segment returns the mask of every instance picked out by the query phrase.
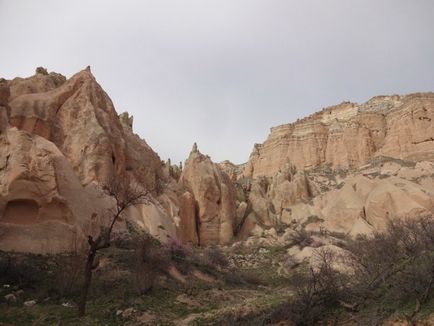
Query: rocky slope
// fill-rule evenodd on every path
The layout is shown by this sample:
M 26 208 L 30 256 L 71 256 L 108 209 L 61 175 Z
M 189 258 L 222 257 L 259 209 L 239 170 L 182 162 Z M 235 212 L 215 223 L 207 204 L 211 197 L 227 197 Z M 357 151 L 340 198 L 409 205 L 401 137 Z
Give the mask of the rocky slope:
M 430 160 L 434 158 L 434 93 L 418 93 L 405 96 L 383 96 L 375 97 L 362 105 L 346 102 L 339 105 L 324 109 L 320 112 L 291 124 L 287 124 L 272 128 L 268 139 L 262 144 L 256 144 L 243 174 L 250 177 L 272 176 L 288 163 L 293 165 L 300 169 L 311 169 L 322 165 L 329 164 L 336 168 L 356 167 L 368 162 L 372 158 L 381 155 L 400 159 L 413 160 Z
M 242 172 L 236 172 L 235 166 L 225 163 L 225 168 L 236 175 L 233 179 L 238 188 L 243 190 L 243 196 L 237 197 L 247 207 L 239 234 L 242 239 L 251 236 L 256 237 L 272 226 L 281 228 L 296 224 L 316 232 L 326 231 L 352 235 L 367 234 L 384 229 L 390 219 L 413 217 L 432 214 L 434 210 L 433 174 L 434 134 L 434 93 L 418 93 L 405 96 L 378 96 L 363 104 L 344 103 L 326 109 L 311 116 L 293 123 L 272 128 L 268 139 L 262 144 L 257 144 Z

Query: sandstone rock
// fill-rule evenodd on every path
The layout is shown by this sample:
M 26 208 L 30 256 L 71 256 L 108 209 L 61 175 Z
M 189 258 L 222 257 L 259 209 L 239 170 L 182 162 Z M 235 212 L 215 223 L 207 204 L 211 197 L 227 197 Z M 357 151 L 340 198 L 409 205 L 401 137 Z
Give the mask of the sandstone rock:
M 193 195 L 187 191 L 182 195 L 180 197 L 180 215 L 179 238 L 182 242 L 187 243 L 191 243 L 197 245 L 199 241 L 198 240 L 197 228 L 198 218 L 196 210 L 196 202 Z
M 48 72 L 46 68 L 42 67 L 37 67 L 35 73 L 38 74 L 44 75 L 48 75 Z
M 372 190 L 367 199 L 366 204 L 366 211 L 367 221 L 377 230 L 381 230 L 385 228 L 389 220 L 397 218 L 416 217 L 426 213 L 430 213 L 434 205 L 433 200 L 433 194 L 410 182 L 395 177 L 391 177 L 383 180 Z
M 415 217 L 424 214 L 428 214 L 434 209 L 433 193 L 431 188 L 397 177 L 393 176 L 386 178 L 380 178 L 370 179 L 364 176 L 358 175 L 346 180 L 345 186 L 340 189 L 333 190 L 318 197 L 313 201 L 313 207 L 315 214 L 325 222 L 321 224 L 326 230 L 348 234 L 355 236 L 358 234 L 370 234 L 375 230 L 383 230 L 390 219 Z
M 309 200 L 312 196 L 309 183 L 304 172 L 297 172 L 289 165 L 285 165 L 273 178 L 268 195 L 273 205 L 274 212 L 281 218 L 285 211 L 295 204 L 300 202 Z
M 230 178 L 234 182 L 242 176 L 242 173 L 244 168 L 244 164 L 237 165 L 227 160 L 224 161 L 219 163 L 218 164 L 222 171 L 226 173 Z
M 9 126 L 7 114 L 6 109 L 4 109 L 0 107 L 0 134 L 4 133 Z
M 248 208 L 248 204 L 245 202 L 241 202 L 236 209 L 236 224 L 237 226 L 241 224 L 246 216 L 247 208 Z
M 133 116 L 130 116 L 128 112 L 124 112 L 119 115 L 119 119 L 122 125 L 125 127 L 132 129 L 133 127 Z
M 315 251 L 315 248 L 309 247 L 305 247 L 301 249 L 297 246 L 290 247 L 287 252 L 289 256 L 293 257 L 293 258 L 297 263 L 301 263 L 305 261 L 309 261 Z
M 5 295 L 4 298 L 8 303 L 15 303 L 17 300 L 16 296 L 12 293 Z
M 250 192 L 249 197 L 249 201 L 252 207 L 253 215 L 260 223 L 266 226 L 270 226 L 275 224 L 277 220 L 273 212 L 274 210 L 271 203 L 268 198 L 269 184 L 269 180 L 266 178 L 259 178 L 253 181 Z
M 128 308 L 122 311 L 121 315 L 122 317 L 128 319 L 126 318 L 131 318 L 136 312 L 137 311 L 133 308 L 131 307 L 129 308 Z
M 6 108 L 8 105 L 10 94 L 10 89 L 8 83 L 5 79 L 1 78 L 0 79 L 0 110 L 6 110 Z
M 196 143 L 186 163 L 179 182 L 184 187 L 193 195 L 197 204 L 197 217 L 198 240 L 200 245 L 227 244 L 232 240 L 234 234 L 235 214 L 235 188 L 227 175 L 214 163 L 206 156 L 199 152 Z
M 176 192 L 177 185 L 170 175 L 164 177 L 159 157 L 145 142 L 132 132 L 129 115 L 127 123 L 122 124 L 110 99 L 87 68 L 67 80 L 60 75 L 39 69 L 33 77 L 0 82 L 0 101 L 6 108 L 0 107 L 0 136 L 8 129 L 8 124 L 29 133 L 18 142 L 25 142 L 26 137 L 38 139 L 34 145 L 16 144 L 0 148 L 0 166 L 16 166 L 20 168 L 1 170 L 4 179 L 0 183 L 0 222 L 8 225 L 0 230 L 0 247 L 39 253 L 69 251 L 85 240 L 83 232 L 97 232 L 104 220 L 97 210 L 110 207 L 110 202 L 101 202 L 98 185 L 121 173 L 127 173 L 143 187 L 151 191 L 154 197 L 150 204 L 132 208 L 129 212 L 133 221 L 164 241 L 170 238 L 176 238 L 175 222 L 180 220 Z M 11 210 L 17 216 L 38 216 L 38 223 L 10 223 Z M 8 132 L 9 136 L 4 138 L 6 144 L 12 136 L 16 131 Z M 18 146 L 13 156 L 9 153 L 14 146 Z M 34 148 L 31 153 L 32 157 L 25 156 L 30 148 Z M 35 137 L 28 134 L 42 136 L 47 142 Z M 21 185 L 8 189 L 9 183 Z M 27 184 L 32 184 L 29 191 Z M 27 214 L 20 214 L 22 209 Z M 42 195 L 43 190 L 49 193 Z
M 389 96 L 377 97 L 361 105 L 346 102 L 323 110 L 297 122 L 272 128 L 268 139 L 262 144 L 256 144 L 244 171 L 245 176 L 255 177 L 275 175 L 288 161 L 300 169 L 309 169 L 326 164 L 330 164 L 335 167 L 356 167 L 362 165 L 375 156 L 383 155 L 401 159 L 418 160 L 434 160 L 434 149 L 432 145 L 434 132 L 434 93 L 417 93 L 401 97 L 397 96 Z
M 66 78 L 60 74 L 55 73 L 45 74 L 38 74 L 38 73 L 33 76 L 26 78 L 22 78 L 18 77 L 8 82 L 8 84 L 10 95 L 9 101 L 11 101 L 17 97 L 27 94 L 40 93 L 47 92 L 52 90 L 62 85 L 66 80 Z
M 177 239 L 177 231 L 174 219 L 170 215 L 157 200 L 152 199 L 150 202 L 130 207 L 126 213 L 130 221 L 133 221 L 137 225 L 162 242 L 165 243 L 172 239 Z
M 22 304 L 27 307 L 31 307 L 37 304 L 36 300 L 28 300 L 30 301 L 26 301 Z
M 237 235 L 238 238 L 243 240 L 247 239 L 250 235 L 258 236 L 262 236 L 263 230 L 259 225 L 258 227 L 256 215 L 255 213 L 250 213 L 246 218 L 241 226 L 239 231 Z
M 99 225 L 92 225 L 91 216 L 99 213 L 107 206 L 97 194 L 88 191 L 80 184 L 68 162 L 54 144 L 38 136 L 34 136 L 13 128 L 0 136 L 0 249 L 40 253 L 54 253 L 79 250 L 85 242 L 84 230 L 90 232 L 99 230 Z
M 127 171 L 132 174 L 144 185 L 151 189 L 155 189 L 161 165 L 159 158 L 145 142 L 132 133 L 131 128 L 122 126 L 111 100 L 96 81 L 89 69 L 85 69 L 67 80 L 58 81 L 54 76 L 41 74 L 25 79 L 14 80 L 10 82 L 11 95 L 9 100 L 10 112 L 10 124 L 28 132 L 39 135 L 53 142 L 71 163 L 82 184 L 86 185 L 94 181 L 105 182 L 115 173 Z

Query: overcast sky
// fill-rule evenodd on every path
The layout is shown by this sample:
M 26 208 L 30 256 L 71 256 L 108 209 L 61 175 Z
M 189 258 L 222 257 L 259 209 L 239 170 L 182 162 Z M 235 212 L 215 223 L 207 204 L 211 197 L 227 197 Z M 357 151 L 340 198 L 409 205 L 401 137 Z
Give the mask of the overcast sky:
M 134 130 L 158 152 L 162 159 L 184 160 L 190 151 L 193 142 L 197 141 L 200 150 L 216 161 L 229 159 L 239 164 L 247 160 L 255 142 L 264 142 L 272 126 L 290 122 L 330 105 L 345 101 L 364 102 L 374 95 L 434 91 L 434 0 L 240 0 L 118 1 L 0 0 L 0 77 L 31 76 L 37 66 L 44 66 L 50 71 L 60 72 L 68 77 L 90 65 L 96 78 L 112 99 L 118 112 L 127 111 L 134 115 Z

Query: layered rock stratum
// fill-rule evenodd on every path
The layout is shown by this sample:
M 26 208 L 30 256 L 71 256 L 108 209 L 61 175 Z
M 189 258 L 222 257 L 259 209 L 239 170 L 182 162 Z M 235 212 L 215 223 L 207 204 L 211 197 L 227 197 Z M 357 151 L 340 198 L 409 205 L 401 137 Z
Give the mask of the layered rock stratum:
M 267 140 L 262 144 L 256 144 L 245 169 L 244 174 L 251 177 L 266 176 L 272 176 L 284 166 L 289 163 L 300 169 L 310 169 L 329 164 L 335 168 L 341 168 L 356 167 L 366 163 L 371 159 L 378 156 L 386 156 L 399 159 L 419 161 L 424 160 L 432 160 L 434 156 L 434 93 L 417 93 L 404 96 L 378 96 L 361 105 L 347 102 L 330 107 L 294 123 L 282 125 L 272 128 Z

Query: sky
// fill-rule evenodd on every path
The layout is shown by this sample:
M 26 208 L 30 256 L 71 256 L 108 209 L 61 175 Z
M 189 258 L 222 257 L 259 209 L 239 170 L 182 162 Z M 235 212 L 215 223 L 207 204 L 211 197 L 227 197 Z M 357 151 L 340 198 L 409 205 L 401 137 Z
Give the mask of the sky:
M 346 101 L 361 103 L 376 95 L 397 94 L 434 90 L 434 1 L 428 0 L 145 0 L 138 1 L 84 0 L 65 1 L 52 0 L 0 0 L 0 78 L 30 77 L 38 66 L 70 76 L 89 65 L 98 82 L 110 96 L 118 112 L 127 111 L 134 116 L 134 130 L 164 159 L 171 158 L 173 162 L 183 161 L 188 155 L 194 142 L 215 161 L 230 160 L 238 164 L 247 161 L 254 144 L 264 142 L 271 127 L 294 121 L 328 106 Z

